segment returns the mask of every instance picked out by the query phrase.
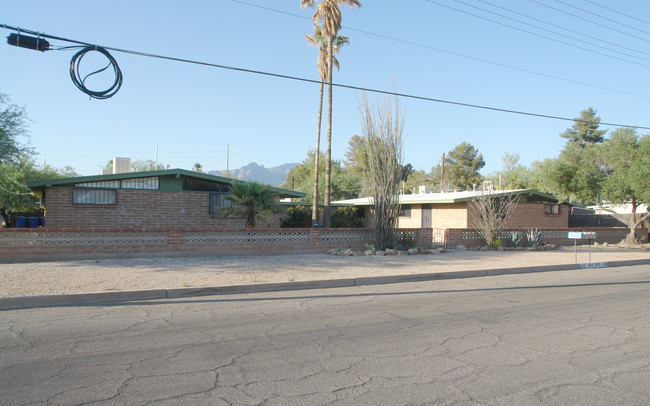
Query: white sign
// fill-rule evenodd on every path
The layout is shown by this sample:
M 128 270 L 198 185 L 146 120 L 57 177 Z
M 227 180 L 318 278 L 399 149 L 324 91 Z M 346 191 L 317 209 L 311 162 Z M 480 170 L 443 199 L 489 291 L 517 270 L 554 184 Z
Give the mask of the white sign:
M 592 240 L 596 238 L 596 233 L 594 232 L 568 232 L 568 238 L 571 239 L 585 239 Z

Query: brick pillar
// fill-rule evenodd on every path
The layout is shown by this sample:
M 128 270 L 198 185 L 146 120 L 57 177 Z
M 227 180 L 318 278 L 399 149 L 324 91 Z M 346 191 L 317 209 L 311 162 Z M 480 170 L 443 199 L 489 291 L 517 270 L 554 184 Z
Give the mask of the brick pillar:
M 173 246 L 171 247 L 176 247 L 180 246 L 182 242 L 181 231 L 179 230 L 170 230 L 168 233 L 168 245 Z
M 310 239 L 309 243 L 311 247 L 317 247 L 320 243 L 320 229 L 318 228 L 310 228 Z
M 462 243 L 462 229 L 447 229 L 445 238 L 446 242 L 446 247 L 448 248 L 452 248 L 461 243 Z
M 427 248 L 432 244 L 433 238 L 433 230 L 430 228 L 424 228 L 419 230 L 418 231 L 418 237 L 417 246 L 422 247 L 427 247 Z

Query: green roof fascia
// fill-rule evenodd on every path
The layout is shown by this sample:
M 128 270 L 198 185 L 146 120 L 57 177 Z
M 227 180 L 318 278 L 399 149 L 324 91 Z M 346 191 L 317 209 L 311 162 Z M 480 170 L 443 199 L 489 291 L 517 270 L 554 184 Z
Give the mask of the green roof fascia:
M 227 184 L 241 183 L 246 181 L 214 175 L 206 174 L 188 170 L 180 169 L 171 169 L 167 170 L 144 171 L 101 175 L 62 178 L 30 181 L 25 182 L 30 189 L 40 189 L 47 187 L 89 182 L 128 179 L 144 177 L 157 177 L 174 176 L 179 179 L 182 176 L 196 178 L 209 181 L 214 181 Z M 271 187 L 274 192 L 278 193 L 282 196 L 297 197 L 306 197 L 306 193 L 285 189 L 275 187 Z

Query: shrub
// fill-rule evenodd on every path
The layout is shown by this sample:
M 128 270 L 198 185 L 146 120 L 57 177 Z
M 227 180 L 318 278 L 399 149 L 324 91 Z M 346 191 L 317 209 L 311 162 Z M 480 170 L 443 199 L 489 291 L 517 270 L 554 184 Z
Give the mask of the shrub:
M 405 250 L 415 247 L 417 240 L 417 231 L 414 237 L 411 233 L 404 233 L 400 236 L 399 234 L 394 237 L 393 249 L 398 251 Z
M 311 206 L 292 206 L 287 209 L 286 213 L 286 217 L 281 221 L 280 228 L 307 228 L 311 227 L 311 214 L 312 216 Z
M 359 209 L 356 207 L 338 207 L 335 212 L 332 216 L 331 220 L 333 228 L 359 228 L 364 227 L 365 219 L 359 215 Z

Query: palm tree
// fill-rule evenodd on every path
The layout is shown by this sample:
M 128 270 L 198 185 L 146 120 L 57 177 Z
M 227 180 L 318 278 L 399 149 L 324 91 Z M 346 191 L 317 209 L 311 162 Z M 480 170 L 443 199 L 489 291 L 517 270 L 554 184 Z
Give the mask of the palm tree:
M 317 68 L 321 79 L 319 97 L 319 102 L 317 124 L 317 132 L 314 177 L 314 185 L 312 214 L 312 226 L 318 222 L 318 189 L 320 145 L 320 139 L 322 116 L 322 107 L 324 83 L 328 81 L 328 72 L 327 41 L 322 35 L 318 27 L 314 27 L 314 34 L 309 34 L 304 37 L 309 45 L 313 46 L 318 48 Z M 338 53 L 339 48 L 350 42 L 346 36 L 337 36 L 335 39 L 333 49 L 334 54 Z M 333 56 L 332 61 L 339 71 L 339 64 L 337 59 Z
M 276 198 L 278 195 L 270 186 L 264 185 L 254 182 L 237 182 L 232 184 L 229 194 L 223 198 L 232 203 L 232 207 L 225 207 L 222 212 L 222 217 L 226 218 L 232 215 L 238 215 L 246 218 L 246 228 L 256 228 L 256 219 L 265 217 L 273 213 L 279 213 L 283 210 L 276 204 Z
M 323 222 L 325 227 L 329 227 L 331 223 L 330 192 L 331 164 L 331 138 L 332 116 L 332 97 L 333 49 L 336 36 L 341 27 L 342 16 L 338 6 L 343 5 L 361 7 L 361 3 L 357 0 L 322 0 L 318 5 L 312 19 L 314 26 L 319 27 L 323 37 L 327 40 L 327 57 L 329 61 L 327 65 L 328 75 L 328 114 L 327 137 L 326 163 L 325 174 L 325 190 L 324 199 Z M 316 0 L 301 0 L 300 7 L 313 7 Z

